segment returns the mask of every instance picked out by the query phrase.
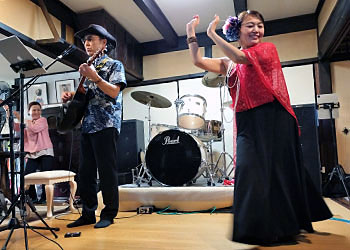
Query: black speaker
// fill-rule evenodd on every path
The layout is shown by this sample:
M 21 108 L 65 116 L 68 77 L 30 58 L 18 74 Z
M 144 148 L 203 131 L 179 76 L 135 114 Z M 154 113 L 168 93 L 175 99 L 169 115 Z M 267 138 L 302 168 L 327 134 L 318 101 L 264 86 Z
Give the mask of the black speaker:
M 144 125 L 143 121 L 134 119 L 130 120 L 126 120 L 122 121 L 121 128 L 121 132 L 118 139 L 117 144 L 117 155 L 118 175 L 119 185 L 133 182 L 132 181 L 132 174 L 131 169 L 135 168 L 136 166 L 140 165 L 141 161 L 140 156 L 140 152 L 145 150 L 144 137 Z
M 62 111 L 61 110 L 61 106 L 53 106 L 55 107 L 50 107 L 42 109 L 42 111 L 41 115 L 46 118 L 47 118 L 49 128 L 52 129 L 56 129 L 57 127 L 57 120 L 59 116 Z
M 293 106 L 293 108 L 298 120 L 301 132 L 300 139 L 303 157 L 303 162 L 305 167 L 312 179 L 319 192 L 321 193 L 321 169 L 319 149 L 318 141 L 317 118 L 316 108 L 314 104 L 306 104 L 302 105 Z
M 46 118 L 48 122 L 49 130 L 49 134 L 51 141 L 53 145 L 54 155 L 53 170 L 68 170 L 72 171 L 76 173 L 75 180 L 79 183 L 79 166 L 80 144 L 81 132 L 77 128 L 66 134 L 62 134 L 58 133 L 56 128 L 57 118 L 61 111 L 61 107 L 50 107 L 42 110 L 42 116 Z M 67 194 L 66 188 L 66 184 L 60 183 L 55 189 L 54 194 L 55 198 L 60 197 L 69 197 L 69 187 Z M 79 185 L 76 194 L 78 195 L 80 194 Z

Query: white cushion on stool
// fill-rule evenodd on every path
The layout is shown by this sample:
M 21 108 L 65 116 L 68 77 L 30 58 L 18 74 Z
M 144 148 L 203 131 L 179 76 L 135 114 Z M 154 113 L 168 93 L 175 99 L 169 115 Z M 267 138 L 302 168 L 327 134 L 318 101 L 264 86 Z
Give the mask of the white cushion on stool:
M 36 172 L 24 176 L 26 189 L 32 184 L 45 184 L 46 195 L 47 205 L 47 217 L 52 217 L 53 205 L 53 185 L 56 183 L 65 182 L 69 182 L 70 184 L 71 197 L 69 198 L 70 208 L 73 213 L 74 209 L 73 204 L 73 199 L 72 199 L 75 195 L 77 185 L 74 179 L 75 173 L 71 171 L 63 170 L 54 170 L 50 171 Z M 31 210 L 27 209 L 28 216 Z
M 74 177 L 76 174 L 74 172 L 65 170 L 53 170 L 51 171 L 47 171 L 31 173 L 32 174 L 25 175 L 25 180 L 42 179 L 53 178 L 70 177 Z

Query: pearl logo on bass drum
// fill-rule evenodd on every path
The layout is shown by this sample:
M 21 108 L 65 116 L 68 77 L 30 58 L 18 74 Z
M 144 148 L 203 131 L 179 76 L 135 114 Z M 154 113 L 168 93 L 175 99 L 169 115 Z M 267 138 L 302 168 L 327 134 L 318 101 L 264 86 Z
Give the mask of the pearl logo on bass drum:
M 180 142 L 179 137 L 178 135 L 177 139 L 172 140 L 171 141 L 170 136 L 165 136 L 164 139 L 164 143 L 163 141 L 162 145 L 168 145 L 179 144 Z

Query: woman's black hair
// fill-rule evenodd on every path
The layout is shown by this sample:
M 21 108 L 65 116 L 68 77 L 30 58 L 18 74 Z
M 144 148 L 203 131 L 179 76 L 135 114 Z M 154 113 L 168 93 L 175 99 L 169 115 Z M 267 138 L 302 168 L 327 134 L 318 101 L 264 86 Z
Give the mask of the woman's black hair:
M 263 24 L 265 24 L 264 19 L 261 13 L 257 11 L 253 10 L 242 11 L 238 16 L 238 19 L 241 20 L 242 23 L 244 19 L 248 16 L 254 16 L 263 22 Z
M 30 110 L 32 106 L 36 105 L 40 106 L 41 109 L 41 104 L 39 102 L 33 101 L 34 102 L 30 102 L 28 105 L 28 112 Z

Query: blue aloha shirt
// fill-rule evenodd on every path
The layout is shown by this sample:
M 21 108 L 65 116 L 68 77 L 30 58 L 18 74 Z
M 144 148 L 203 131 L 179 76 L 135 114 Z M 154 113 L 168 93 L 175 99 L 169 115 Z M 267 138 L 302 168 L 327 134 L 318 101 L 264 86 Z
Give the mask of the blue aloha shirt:
M 120 134 L 122 114 L 122 90 L 126 87 L 127 83 L 126 82 L 124 66 L 120 61 L 112 59 L 105 55 L 95 60 L 94 65 L 98 73 L 103 79 L 112 84 L 120 85 L 121 88 L 119 94 L 116 98 L 112 98 L 99 89 L 95 83 L 89 80 L 86 80 L 83 85 L 86 90 L 89 101 L 82 124 L 82 133 L 95 133 L 104 129 L 112 127 L 116 128 Z M 103 66 L 99 69 L 101 66 L 97 66 L 102 62 Z M 103 64 L 105 58 L 109 59 Z

